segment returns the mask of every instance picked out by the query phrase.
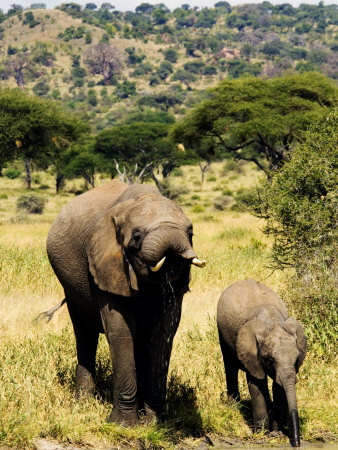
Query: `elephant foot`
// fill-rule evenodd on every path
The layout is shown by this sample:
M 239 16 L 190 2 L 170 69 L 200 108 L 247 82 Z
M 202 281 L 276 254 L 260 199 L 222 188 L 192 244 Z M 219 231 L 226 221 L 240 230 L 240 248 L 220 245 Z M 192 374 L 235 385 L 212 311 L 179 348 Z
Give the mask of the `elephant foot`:
M 111 422 L 126 427 L 131 427 L 136 426 L 139 422 L 138 417 L 136 411 L 132 410 L 133 411 L 123 412 L 119 411 L 117 408 L 113 408 L 111 414 L 106 418 L 107 422 Z
M 150 425 L 156 422 L 157 420 L 157 416 L 156 412 L 147 406 L 145 406 L 145 407 L 138 411 L 139 418 L 142 424 L 143 423 L 145 425 Z
M 79 399 L 86 397 L 93 396 L 95 389 L 95 385 L 92 374 L 86 369 L 82 366 L 79 365 L 77 368 L 76 381 L 76 398 Z
M 265 418 L 254 421 L 254 423 L 253 428 L 254 432 L 259 432 L 263 431 L 267 433 L 269 433 L 269 421 L 268 417 L 265 417 Z

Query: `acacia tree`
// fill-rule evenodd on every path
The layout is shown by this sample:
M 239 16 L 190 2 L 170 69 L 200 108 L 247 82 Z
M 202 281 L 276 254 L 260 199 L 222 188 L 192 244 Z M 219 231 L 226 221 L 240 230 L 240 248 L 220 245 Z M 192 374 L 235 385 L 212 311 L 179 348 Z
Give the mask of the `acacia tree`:
M 196 107 L 174 126 L 171 132 L 171 138 L 178 143 L 197 148 L 204 139 L 208 138 L 213 140 L 216 153 L 222 151 L 232 155 L 236 161 L 241 159 L 254 162 L 257 166 L 268 174 L 272 169 L 279 168 L 289 158 L 289 153 L 301 132 L 305 130 L 324 106 L 331 104 L 335 95 L 335 89 L 331 81 L 318 73 L 306 73 L 265 80 L 254 78 L 244 78 L 233 80 L 224 80 L 215 88 L 210 91 L 211 98 L 206 100 Z
M 142 182 L 146 176 L 150 176 L 155 182 L 157 186 L 161 189 L 157 175 L 161 170 L 163 177 L 167 177 L 175 167 L 179 167 L 183 162 L 185 154 L 167 140 L 168 125 L 164 123 L 154 122 L 135 122 L 130 124 L 122 124 L 109 129 L 104 130 L 96 136 L 94 148 L 95 152 L 104 156 L 107 165 L 110 165 L 112 174 L 117 170 L 121 176 L 124 176 L 125 181 L 132 183 L 136 180 Z
M 14 56 L 6 61 L 5 63 L 7 70 L 8 74 L 12 75 L 15 78 L 17 85 L 20 89 L 24 89 L 25 85 L 25 75 L 31 75 L 34 71 L 29 52 L 19 53 Z
M 100 41 L 100 43 L 88 49 L 85 54 L 84 60 L 90 67 L 91 72 L 94 74 L 99 74 L 103 76 L 103 80 L 106 85 L 110 85 L 112 76 L 120 72 L 121 71 L 123 58 L 122 53 L 115 47 L 113 47 L 106 43 Z
M 88 130 L 88 126 L 75 117 L 68 114 L 61 110 L 56 103 L 29 95 L 17 89 L 5 89 L 0 91 L 0 164 L 20 158 L 25 162 L 27 181 L 27 188 L 31 189 L 31 162 L 40 167 L 47 168 L 51 163 L 55 164 L 57 169 L 64 153 L 70 144 L 78 139 Z

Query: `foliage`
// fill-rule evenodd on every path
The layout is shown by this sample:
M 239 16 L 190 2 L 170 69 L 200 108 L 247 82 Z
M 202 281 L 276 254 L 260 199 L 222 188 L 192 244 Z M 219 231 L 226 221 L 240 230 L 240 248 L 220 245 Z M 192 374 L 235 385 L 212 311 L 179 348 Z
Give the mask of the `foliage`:
M 178 61 L 179 54 L 178 53 L 174 48 L 169 48 L 164 51 L 164 56 L 165 60 L 166 60 L 174 64 L 175 63 Z
M 255 207 L 255 213 L 267 220 L 264 232 L 275 237 L 272 250 L 273 266 L 280 268 L 290 265 L 296 267 L 296 276 L 289 282 L 289 296 L 295 297 L 295 306 L 302 310 L 302 319 L 309 331 L 311 342 L 316 346 L 314 350 L 322 356 L 331 348 L 338 336 L 336 298 L 337 218 L 338 207 L 337 202 L 338 171 L 337 156 L 337 128 L 338 108 L 334 107 L 321 113 L 314 124 L 304 133 L 300 142 L 282 169 L 274 175 L 271 181 L 261 182 Z
M 101 42 L 95 46 L 91 47 L 85 52 L 85 56 L 84 61 L 89 65 L 90 69 L 93 74 L 100 74 L 103 76 L 103 80 L 106 85 L 110 84 L 113 75 L 118 73 L 121 71 L 122 63 L 122 54 L 117 48 L 109 46 L 109 44 Z
M 7 169 L 5 173 L 5 176 L 10 179 L 14 179 L 19 177 L 21 175 L 21 171 L 22 170 L 13 168 L 14 169 Z
M 257 206 L 259 215 L 267 219 L 266 233 L 273 235 L 275 239 L 273 250 L 273 258 L 278 267 L 286 265 L 298 265 L 300 260 L 307 261 L 320 253 L 324 256 L 323 262 L 329 266 L 333 265 L 335 245 L 335 229 L 337 222 L 337 142 L 337 108 L 333 108 L 332 111 L 325 109 L 308 131 L 304 133 L 298 145 L 292 152 L 290 160 L 286 162 L 281 170 L 274 175 L 271 181 L 262 181 L 259 191 L 259 202 Z
M 56 59 L 54 53 L 50 50 L 51 45 L 46 42 L 41 42 L 39 41 L 34 44 L 34 47 L 32 48 L 31 55 L 32 59 L 35 63 L 44 65 L 45 66 L 51 66 L 53 65 L 53 61 Z
M 171 129 L 171 136 L 174 141 L 197 149 L 207 139 L 210 148 L 234 155 L 235 159 L 242 159 L 252 161 L 265 171 L 281 166 L 287 158 L 300 132 L 305 129 L 324 105 L 331 105 L 335 93 L 335 89 L 331 82 L 322 75 L 315 73 L 308 73 L 296 75 L 290 75 L 270 80 L 247 78 L 235 80 L 224 80 L 215 88 L 210 91 L 211 97 L 194 108 L 179 122 Z
M 115 95 L 120 98 L 127 98 L 136 94 L 136 83 L 134 82 L 124 80 L 121 84 L 118 84 L 115 91 Z
M 64 149 L 66 149 L 72 141 L 76 141 L 81 135 L 87 131 L 87 126 L 77 118 L 63 112 L 54 102 L 40 99 L 29 95 L 17 89 L 5 89 L 0 91 L 0 162 L 9 161 L 19 158 L 33 160 L 36 165 L 43 167 L 48 167 L 53 161 L 56 165 L 60 158 Z
M 34 94 L 40 97 L 44 97 L 45 96 L 49 93 L 50 89 L 50 87 L 48 81 L 45 79 L 43 79 L 35 84 L 33 88 L 33 90 Z
M 233 199 L 231 196 L 227 195 L 222 195 L 220 196 L 215 198 L 214 203 L 214 207 L 217 209 L 222 211 L 226 209 L 233 200 Z
M 25 194 L 19 197 L 17 201 L 17 208 L 19 211 L 23 211 L 30 214 L 42 214 L 46 203 L 47 202 L 46 198 L 37 195 L 32 193 L 33 194 Z
M 130 124 L 122 124 L 102 131 L 96 136 L 94 148 L 94 152 L 103 155 L 106 161 L 107 166 L 114 172 L 114 159 L 122 166 L 131 171 L 136 163 L 140 169 L 147 167 L 151 174 L 154 169 L 162 167 L 162 173 L 166 176 L 176 167 L 183 163 L 186 155 L 180 151 L 167 140 L 168 124 L 153 122 L 134 122 Z

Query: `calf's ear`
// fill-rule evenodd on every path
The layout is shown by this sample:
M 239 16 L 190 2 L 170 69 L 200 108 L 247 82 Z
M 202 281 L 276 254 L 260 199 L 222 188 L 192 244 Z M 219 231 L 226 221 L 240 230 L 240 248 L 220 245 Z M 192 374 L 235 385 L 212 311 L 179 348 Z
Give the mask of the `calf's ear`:
M 284 326 L 288 332 L 295 336 L 296 340 L 297 347 L 299 352 L 299 356 L 297 360 L 297 370 L 301 366 L 305 358 L 307 350 L 307 339 L 303 328 L 299 322 L 293 317 L 290 317 L 285 321 Z
M 258 338 L 264 328 L 264 324 L 258 319 L 254 318 L 243 325 L 240 330 L 238 334 L 237 341 L 237 355 L 239 359 L 250 373 L 253 377 L 260 379 L 265 379 L 265 373 L 260 363 L 258 356 Z
M 128 200 L 112 207 L 109 211 L 105 212 L 95 225 L 95 227 L 86 245 L 86 249 L 90 271 L 96 283 L 100 289 L 114 294 L 129 297 L 133 295 L 133 291 L 137 291 L 138 288 L 136 275 L 131 265 L 125 257 L 122 244 L 121 231 L 128 208 L 135 200 Z

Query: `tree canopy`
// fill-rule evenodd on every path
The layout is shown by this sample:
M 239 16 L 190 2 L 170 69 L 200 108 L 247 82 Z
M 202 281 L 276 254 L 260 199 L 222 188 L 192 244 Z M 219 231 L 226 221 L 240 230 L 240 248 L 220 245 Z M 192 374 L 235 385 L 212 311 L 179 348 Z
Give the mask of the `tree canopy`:
M 53 162 L 57 164 L 63 151 L 73 142 L 77 140 L 88 130 L 88 126 L 75 117 L 62 111 L 55 102 L 38 98 L 27 94 L 18 89 L 5 89 L 0 91 L 0 163 L 14 160 L 21 157 L 26 163 L 26 170 L 30 161 L 34 161 L 38 166 L 46 167 Z M 29 172 L 27 181 L 30 188 Z
M 181 151 L 167 139 L 168 125 L 164 123 L 156 122 L 134 122 L 130 124 L 123 124 L 101 131 L 96 138 L 94 148 L 95 152 L 104 156 L 107 163 L 111 168 L 113 173 L 116 163 L 125 168 L 128 173 L 133 172 L 136 163 L 140 171 L 146 168 L 144 172 L 144 176 L 149 175 L 158 183 L 154 171 L 161 169 L 165 178 L 174 168 L 179 166 L 183 161 L 185 157 L 185 153 Z
M 217 87 L 210 90 L 210 97 L 192 110 L 179 122 L 171 129 L 171 137 L 175 142 L 196 148 L 207 138 L 213 141 L 215 150 L 230 153 L 237 160 L 242 159 L 255 162 L 260 168 L 267 172 L 271 169 L 281 167 L 300 133 L 306 129 L 320 110 L 326 105 L 332 104 L 336 92 L 332 82 L 323 75 L 314 72 L 301 74 L 285 76 L 268 80 L 253 78 L 245 78 L 230 80 L 223 80 Z

